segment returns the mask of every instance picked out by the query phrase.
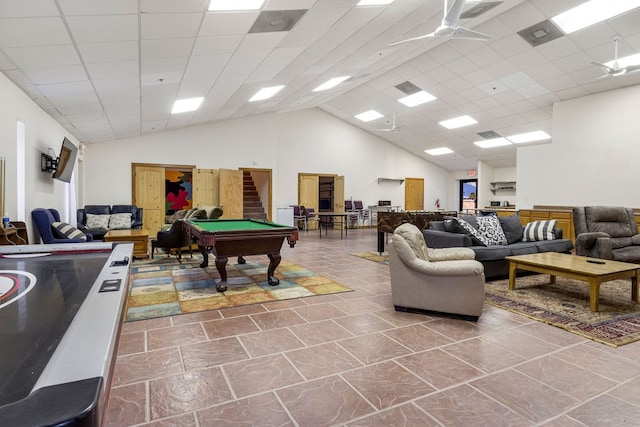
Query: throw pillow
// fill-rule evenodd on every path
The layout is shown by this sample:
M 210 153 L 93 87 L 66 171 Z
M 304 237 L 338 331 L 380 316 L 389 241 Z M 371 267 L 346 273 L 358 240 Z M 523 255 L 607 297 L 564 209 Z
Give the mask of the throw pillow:
M 554 220 L 545 220 L 537 221 L 526 224 L 524 231 L 523 241 L 531 241 L 550 240 L 554 240 L 555 236 L 553 231 L 555 227 L 557 220 L 553 219 Z
M 207 219 L 207 214 L 205 210 L 203 209 L 196 209 L 187 217 L 184 218 L 187 219 Z
M 498 217 L 494 215 L 489 216 L 481 216 L 477 217 L 478 227 L 478 231 L 483 235 L 487 242 L 487 246 L 494 245 L 507 245 L 507 240 L 503 231 Z
M 86 227 L 89 229 L 107 229 L 109 224 L 110 215 L 104 215 L 86 214 Z
M 499 216 L 498 218 L 502 229 L 507 240 L 507 244 L 511 244 L 522 241 L 523 237 L 523 232 L 524 228 L 519 217 L 516 213 L 515 215 L 505 216 Z
M 486 246 L 488 245 L 488 241 L 483 234 L 478 231 L 480 230 L 475 229 L 471 224 L 464 220 L 460 218 L 454 218 L 458 225 L 464 231 L 463 233 L 469 235 L 474 245 Z
M 87 236 L 82 232 L 69 224 L 62 222 L 53 222 L 51 225 L 53 233 L 59 238 L 66 239 L 78 239 L 87 240 Z
M 131 221 L 132 213 L 118 213 L 116 214 L 112 214 L 109 221 L 108 226 L 108 230 L 126 229 L 130 229 L 132 224 L 132 219 Z

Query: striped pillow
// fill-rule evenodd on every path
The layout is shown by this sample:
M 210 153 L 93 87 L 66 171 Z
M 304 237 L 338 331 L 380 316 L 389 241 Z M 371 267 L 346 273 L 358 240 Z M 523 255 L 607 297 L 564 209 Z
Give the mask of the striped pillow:
M 554 240 L 555 238 L 554 230 L 557 220 L 553 219 L 554 220 L 547 220 L 537 221 L 526 224 L 524 231 L 523 241 L 531 241 L 550 240 Z
M 82 232 L 76 228 L 66 223 L 60 222 L 53 222 L 51 226 L 54 233 L 58 238 L 77 239 L 87 240 L 87 236 Z

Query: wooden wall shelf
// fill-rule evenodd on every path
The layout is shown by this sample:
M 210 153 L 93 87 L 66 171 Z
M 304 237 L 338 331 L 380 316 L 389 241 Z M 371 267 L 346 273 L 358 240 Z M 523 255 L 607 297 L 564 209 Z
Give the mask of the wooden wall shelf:
M 404 179 L 386 178 L 378 178 L 378 183 L 385 182 L 395 182 L 399 184 L 403 183 L 404 181 Z

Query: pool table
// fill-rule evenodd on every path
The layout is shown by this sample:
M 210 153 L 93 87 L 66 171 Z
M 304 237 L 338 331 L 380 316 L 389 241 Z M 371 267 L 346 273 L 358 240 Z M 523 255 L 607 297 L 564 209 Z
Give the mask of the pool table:
M 280 251 L 285 238 L 292 249 L 299 238 L 297 228 L 262 220 L 250 219 L 198 219 L 185 221 L 183 228 L 193 242 L 197 244 L 199 249 L 203 256 L 203 261 L 199 266 L 205 269 L 208 265 L 208 252 L 214 253 L 216 268 L 220 275 L 221 279 L 216 285 L 217 291 L 222 292 L 227 291 L 227 280 L 226 265 L 229 257 L 238 256 L 240 264 L 243 262 L 242 255 L 267 255 L 270 261 L 267 273 L 268 285 L 275 286 L 279 284 L 279 280 L 275 275 L 275 271 L 281 260 Z
M 133 243 L 110 244 L 100 243 L 6 246 L 0 247 L 0 356 L 0 426 L 103 426 L 128 287 L 129 262 L 133 249 Z

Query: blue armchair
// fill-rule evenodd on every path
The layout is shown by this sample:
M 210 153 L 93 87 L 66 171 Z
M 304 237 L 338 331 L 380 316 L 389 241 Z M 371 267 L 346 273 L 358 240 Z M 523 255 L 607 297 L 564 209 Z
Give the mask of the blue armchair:
M 55 222 L 60 222 L 60 217 L 59 212 L 55 209 L 48 209 L 39 208 L 32 210 L 31 215 L 34 223 L 44 244 L 67 243 L 82 243 L 93 240 L 93 236 L 90 234 L 86 234 L 86 240 L 78 238 L 71 239 L 69 238 L 59 238 L 54 235 L 52 228 L 52 224 Z

